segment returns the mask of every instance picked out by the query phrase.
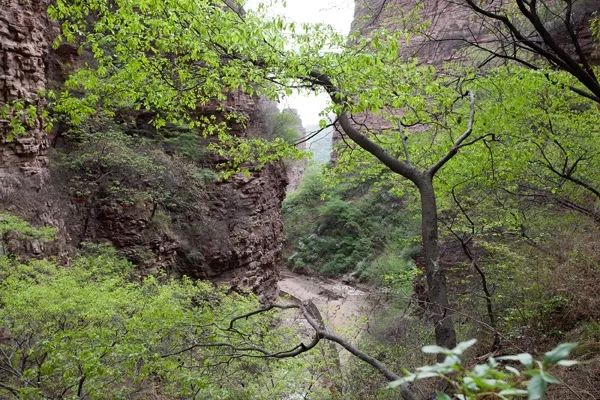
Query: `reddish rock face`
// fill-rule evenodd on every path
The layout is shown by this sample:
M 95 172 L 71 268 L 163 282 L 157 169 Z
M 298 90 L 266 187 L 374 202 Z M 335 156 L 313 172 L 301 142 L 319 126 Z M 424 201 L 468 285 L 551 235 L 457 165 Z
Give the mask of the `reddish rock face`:
M 385 27 L 393 30 L 406 23 L 412 24 L 430 21 L 430 25 L 425 29 L 425 36 L 416 36 L 408 46 L 403 45 L 403 55 L 418 58 L 423 62 L 438 65 L 447 61 L 464 60 L 469 46 L 465 41 L 488 41 L 496 39 L 489 32 L 489 21 L 482 25 L 483 19 L 467 6 L 465 0 L 356 0 L 355 15 L 352 30 L 365 34 L 374 29 Z M 597 62 L 600 58 L 598 51 L 594 48 L 588 22 L 594 12 L 600 10 L 600 5 L 597 0 L 585 0 L 574 3 L 573 15 L 574 27 L 585 54 L 592 56 Z M 547 20 L 546 26 L 565 47 L 571 46 L 570 39 L 565 30 L 562 21 Z M 494 0 L 485 4 L 486 8 L 491 4 L 510 4 L 505 0 Z M 419 9 L 416 15 L 403 20 L 413 9 Z
M 474 56 L 474 48 L 470 43 L 493 43 L 497 38 L 490 33 L 490 21 L 483 22 L 483 18 L 466 5 L 465 0 L 356 0 L 354 18 L 351 30 L 367 37 L 373 30 L 384 28 L 394 31 L 405 27 L 417 33 L 408 43 L 401 43 L 400 48 L 401 55 L 408 58 L 417 58 L 421 63 L 439 66 L 447 62 L 455 61 L 475 65 L 485 59 L 482 55 Z M 600 2 L 596 0 L 582 0 L 575 3 L 572 12 L 573 27 L 577 34 L 578 40 L 586 57 L 596 64 L 600 63 L 600 46 L 592 40 L 589 21 L 595 12 L 600 12 Z M 564 22 L 553 19 L 549 19 L 544 26 L 554 35 L 555 40 L 568 51 L 574 52 L 571 38 L 565 30 Z M 371 114 L 367 113 L 353 117 L 374 130 L 392 129 L 386 121 Z M 493 0 L 485 2 L 485 7 L 495 4 L 499 5 L 512 4 L 510 0 Z M 340 143 L 342 139 L 337 130 L 333 137 L 333 143 Z M 332 154 L 332 162 L 336 161 L 337 156 L 335 150 Z M 560 0 L 544 0 L 549 4 Z M 417 26 L 426 22 L 426 26 Z

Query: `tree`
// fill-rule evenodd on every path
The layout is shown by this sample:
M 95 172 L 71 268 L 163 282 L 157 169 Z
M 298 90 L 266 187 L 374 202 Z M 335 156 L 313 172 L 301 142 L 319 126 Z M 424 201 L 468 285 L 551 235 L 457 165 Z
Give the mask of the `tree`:
M 391 28 L 406 25 L 416 37 L 415 46 L 407 46 L 418 57 L 425 46 L 449 43 L 453 53 L 452 58 L 456 59 L 459 51 L 476 49 L 475 53 L 484 57 L 473 57 L 474 53 L 465 53 L 464 61 L 482 68 L 487 65 L 498 65 L 498 61 L 505 63 L 516 63 L 535 70 L 550 68 L 565 71 L 576 79 L 568 88 L 581 95 L 599 103 L 600 86 L 597 75 L 597 58 L 595 54 L 594 25 L 600 8 L 594 0 L 519 0 L 515 1 L 499 0 L 484 2 L 473 0 L 434 0 L 425 5 L 417 1 L 397 5 L 387 0 L 383 0 L 372 7 L 359 29 L 369 30 L 384 18 L 411 13 L 434 12 L 431 19 L 422 23 L 417 15 L 407 24 L 397 23 Z M 444 13 L 456 13 L 463 19 L 457 33 L 452 26 L 439 27 L 447 20 L 439 17 Z M 443 60 L 437 55 L 430 62 L 439 63 Z
M 481 141 L 485 136 L 472 137 L 475 114 L 475 94 L 471 91 L 463 91 L 460 84 L 457 92 L 449 88 L 447 80 L 436 78 L 436 71 L 431 68 L 404 64 L 398 57 L 396 43 L 397 37 L 393 35 L 389 38 L 382 32 L 356 46 L 368 50 L 356 52 L 349 48 L 348 53 L 335 60 L 336 64 L 350 63 L 344 57 L 353 57 L 354 70 L 345 69 L 343 77 L 334 82 L 334 77 L 340 76 L 335 70 L 326 72 L 312 70 L 307 81 L 323 88 L 331 96 L 339 125 L 346 136 L 363 150 L 373 156 L 394 173 L 410 181 L 419 191 L 421 207 L 421 235 L 429 298 L 432 304 L 436 343 L 447 348 L 453 348 L 456 344 L 456 335 L 452 320 L 445 273 L 439 266 L 439 244 L 437 200 L 433 183 L 436 173 L 463 148 Z M 418 147 L 431 140 L 430 153 L 419 159 L 421 165 L 413 163 L 409 149 L 409 143 Z M 465 97 L 469 98 L 466 124 L 461 123 L 454 107 Z M 408 128 L 417 126 L 426 127 L 418 133 L 408 133 Z M 365 121 L 357 122 L 353 116 L 366 113 Z M 368 113 L 381 119 L 374 123 L 368 120 Z M 456 133 L 461 125 L 466 125 L 462 133 Z M 375 125 L 374 129 L 368 125 Z
M 157 130 L 168 125 L 180 128 L 195 129 L 200 136 L 219 138 L 210 145 L 213 151 L 231 159 L 231 163 L 237 167 L 251 159 L 256 165 L 261 166 L 285 156 L 293 157 L 299 154 L 280 137 L 267 141 L 256 138 L 241 139 L 230 134 L 230 127 L 234 124 L 246 125 L 248 116 L 236 108 L 236 98 L 242 100 L 258 96 L 276 100 L 279 93 L 277 87 L 268 79 L 270 75 L 265 65 L 272 62 L 284 50 L 284 40 L 278 34 L 282 26 L 281 20 L 267 21 L 253 14 L 243 15 L 236 4 L 228 1 L 196 0 L 156 2 L 152 0 L 136 1 L 65 1 L 59 0 L 49 8 L 49 16 L 61 22 L 61 33 L 56 42 L 67 41 L 77 46 L 86 55 L 77 69 L 70 74 L 63 88 L 50 105 L 55 115 L 62 116 L 69 125 L 80 125 L 91 116 L 105 116 L 110 118 L 120 113 L 143 112 L 150 116 L 152 123 Z
M 480 122 L 486 131 L 494 133 L 494 140 L 488 142 L 486 147 L 475 149 L 470 156 L 470 166 L 460 162 L 457 169 L 451 169 L 445 182 L 445 192 L 461 183 L 515 195 L 523 199 L 529 199 L 578 212 L 598 221 L 597 205 L 600 200 L 600 178 L 598 174 L 598 123 L 600 117 L 594 102 L 575 93 L 562 90 L 560 86 L 549 82 L 547 77 L 566 86 L 573 83 L 574 79 L 564 72 L 534 71 L 518 66 L 495 69 L 476 83 L 482 97 L 482 106 L 479 114 Z
M 597 68 L 592 62 L 593 43 L 582 44 L 582 33 L 591 28 L 588 21 L 593 11 L 599 11 L 594 1 L 580 2 L 573 0 L 560 1 L 548 0 L 516 0 L 516 10 L 512 2 L 496 1 L 485 5 L 473 0 L 465 0 L 460 2 L 482 17 L 486 32 L 496 39 L 491 41 L 491 47 L 484 39 L 473 37 L 465 40 L 494 57 L 514 61 L 532 69 L 538 69 L 548 66 L 562 70 L 573 76 L 580 85 L 570 85 L 569 89 L 600 104 L 600 83 L 597 76 Z M 541 65 L 540 59 L 545 61 L 547 65 Z
M 7 398 L 146 398 L 156 396 L 171 396 L 195 399 L 205 398 L 268 399 L 298 394 L 327 395 L 326 388 L 316 388 L 305 378 L 309 369 L 320 375 L 329 368 L 320 355 L 308 353 L 324 340 L 338 344 L 385 376 L 405 399 L 419 399 L 407 386 L 418 379 L 441 377 L 451 383 L 456 392 L 474 399 L 482 392 L 506 395 L 543 394 L 548 384 L 560 382 L 547 371 L 552 365 L 571 366 L 575 361 L 565 360 L 574 345 L 564 344 L 545 354 L 543 362 L 535 365 L 529 353 L 502 357 L 471 368 L 462 367 L 463 353 L 474 341 L 463 343 L 450 350 L 428 345 L 422 351 L 443 354 L 445 362 L 419 368 L 415 373 L 400 376 L 391 371 L 377 359 L 361 351 L 326 327 L 313 304 L 275 304 L 256 309 L 258 302 L 253 296 L 229 295 L 207 283 L 168 279 L 162 276 L 137 279 L 132 277 L 133 265 L 117 256 L 114 249 L 98 246 L 87 246 L 84 253 L 74 258 L 68 269 L 48 260 L 22 261 L 0 256 L 0 313 L 3 323 L 0 333 L 0 393 Z M 279 325 L 271 310 L 298 310 L 314 332 L 311 341 L 290 347 L 300 337 Z M 498 361 L 517 361 L 523 364 L 521 372 L 512 367 L 503 372 Z
M 387 151 L 358 130 L 352 122 L 347 110 L 342 110 L 338 115 L 338 120 L 345 134 L 355 143 L 378 159 L 393 172 L 412 182 L 419 191 L 421 204 L 421 233 L 429 298 L 434 308 L 433 319 L 435 326 L 436 343 L 447 348 L 455 347 L 456 343 L 456 335 L 452 320 L 445 273 L 438 263 L 439 255 L 438 210 L 433 180 L 437 172 L 458 153 L 461 148 L 475 143 L 478 139 L 468 141 L 473 131 L 473 127 L 475 111 L 475 95 L 469 91 L 470 103 L 470 112 L 466 130 L 458 137 L 447 153 L 434 164 L 425 169 L 420 169 L 411 163 L 407 152 L 407 158 L 403 160 L 393 156 Z M 338 97 L 339 92 L 330 81 L 323 82 L 333 100 L 343 104 L 343 100 Z M 397 132 L 398 136 L 403 132 Z
M 2 324 L 0 331 L 0 396 L 4 399 L 75 398 L 79 399 L 171 397 L 193 399 L 217 398 L 256 399 L 270 399 L 311 390 L 306 372 L 326 367 L 311 357 L 307 359 L 294 358 L 278 363 L 268 362 L 278 357 L 256 351 L 258 345 L 265 347 L 282 347 L 297 336 L 283 327 L 275 329 L 274 315 L 263 314 L 250 321 L 237 321 L 234 329 L 228 329 L 229 320 L 259 306 L 256 297 L 229 294 L 207 282 L 152 276 L 141 280 L 133 278 L 133 265 L 117 256 L 114 249 L 90 246 L 81 254 L 73 258 L 68 269 L 49 260 L 22 261 L 4 256 L 0 256 L 0 317 Z

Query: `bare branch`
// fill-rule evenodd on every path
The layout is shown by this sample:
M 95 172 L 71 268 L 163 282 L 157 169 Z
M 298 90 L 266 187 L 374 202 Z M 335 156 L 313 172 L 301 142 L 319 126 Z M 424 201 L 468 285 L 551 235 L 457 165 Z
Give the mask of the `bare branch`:
M 242 319 L 247 319 L 252 316 L 259 314 L 264 313 L 273 309 L 283 309 L 281 310 L 288 309 L 299 308 L 299 306 L 295 304 L 280 305 L 278 304 L 270 304 L 270 305 L 236 317 L 231 320 L 229 325 L 228 330 L 233 330 L 235 322 Z
M 333 127 L 337 124 L 338 120 L 337 117 L 334 121 L 327 125 L 300 138 L 296 141 L 294 143 L 295 146 L 307 142 L 321 133 L 325 130 L 329 128 Z
M 507 29 L 514 38 L 514 45 L 535 55 L 541 56 L 553 65 L 567 72 L 577 79 L 591 93 L 575 88 L 570 88 L 575 92 L 600 103 L 600 84 L 581 49 L 572 26 L 571 17 L 571 0 L 569 0 L 564 24 L 574 44 L 576 53 L 579 59 L 577 60 L 558 44 L 541 19 L 535 1 L 516 0 L 520 13 L 529 21 L 535 32 L 536 40 L 515 25 L 508 16 L 500 11 L 494 12 L 484 8 L 474 0 L 465 0 L 468 6 L 477 13 L 487 18 L 498 21 Z
M 389 381 L 400 380 L 400 376 L 388 369 L 382 362 L 371 356 L 363 352 L 343 338 L 328 330 L 321 320 L 319 311 L 312 301 L 308 301 L 300 304 L 289 304 L 285 305 L 273 304 L 231 319 L 229 326 L 232 330 L 235 322 L 241 319 L 246 319 L 273 309 L 299 309 L 303 317 L 315 332 L 313 340 L 307 345 L 301 343 L 289 350 L 277 352 L 271 352 L 254 346 L 245 348 L 262 354 L 240 354 L 241 357 L 276 358 L 280 359 L 294 357 L 313 348 L 323 339 L 330 341 L 339 345 L 356 357 L 365 362 L 382 374 Z M 401 395 L 404 400 L 418 400 L 417 396 L 411 391 L 407 385 L 403 385 L 400 389 Z M 219 343 L 205 346 L 219 346 L 228 347 L 235 351 L 238 350 L 244 352 L 242 348 L 237 349 L 232 345 Z
M 594 187 L 590 184 L 578 178 L 573 176 L 573 173 L 578 164 L 583 158 L 581 157 L 577 160 L 574 163 L 570 168 L 563 167 L 563 171 L 558 170 L 548 158 L 541 144 L 534 142 L 545 162 L 543 165 L 550 171 L 556 175 L 581 187 L 585 189 L 593 194 L 600 200 L 600 190 Z M 555 141 L 560 147 L 564 153 L 564 150 L 557 141 Z M 565 163 L 567 163 L 568 159 L 565 155 Z
M 473 144 L 478 140 L 483 139 L 482 137 L 474 141 L 469 142 L 465 144 L 462 143 L 472 134 L 474 121 L 475 113 L 475 96 L 473 92 L 469 90 L 470 105 L 470 109 L 469 118 L 465 132 L 457 139 L 452 147 L 445 156 L 440 159 L 435 165 L 430 168 L 427 172 L 429 176 L 433 177 L 440 168 L 441 168 L 451 159 L 458 153 L 459 149 L 467 145 Z

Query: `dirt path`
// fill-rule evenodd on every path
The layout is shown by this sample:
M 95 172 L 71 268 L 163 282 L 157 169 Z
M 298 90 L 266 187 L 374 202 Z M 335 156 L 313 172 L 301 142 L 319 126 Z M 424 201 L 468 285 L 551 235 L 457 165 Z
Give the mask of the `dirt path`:
M 368 327 L 369 319 L 378 303 L 378 295 L 374 294 L 366 287 L 356 287 L 345 284 L 337 280 L 301 275 L 288 271 L 282 271 L 279 286 L 279 290 L 302 301 L 312 300 L 319 310 L 328 328 L 354 342 Z

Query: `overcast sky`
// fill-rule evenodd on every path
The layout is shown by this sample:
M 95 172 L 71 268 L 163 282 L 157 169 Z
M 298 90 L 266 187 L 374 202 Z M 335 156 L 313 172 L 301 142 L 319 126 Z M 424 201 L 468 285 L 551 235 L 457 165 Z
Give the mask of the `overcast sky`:
M 287 0 L 287 7 L 272 7 L 272 13 L 285 16 L 289 20 L 299 23 L 326 23 L 332 25 L 339 33 L 346 34 L 349 32 L 354 12 L 354 0 Z M 327 103 L 328 99 L 327 95 L 323 94 L 318 96 L 296 95 L 291 96 L 282 100 L 280 107 L 285 108 L 287 107 L 296 109 L 299 113 L 303 121 L 304 126 L 314 125 L 318 124 L 319 118 L 319 112 L 323 110 Z M 247 7 L 252 8 L 265 0 L 248 0 Z

